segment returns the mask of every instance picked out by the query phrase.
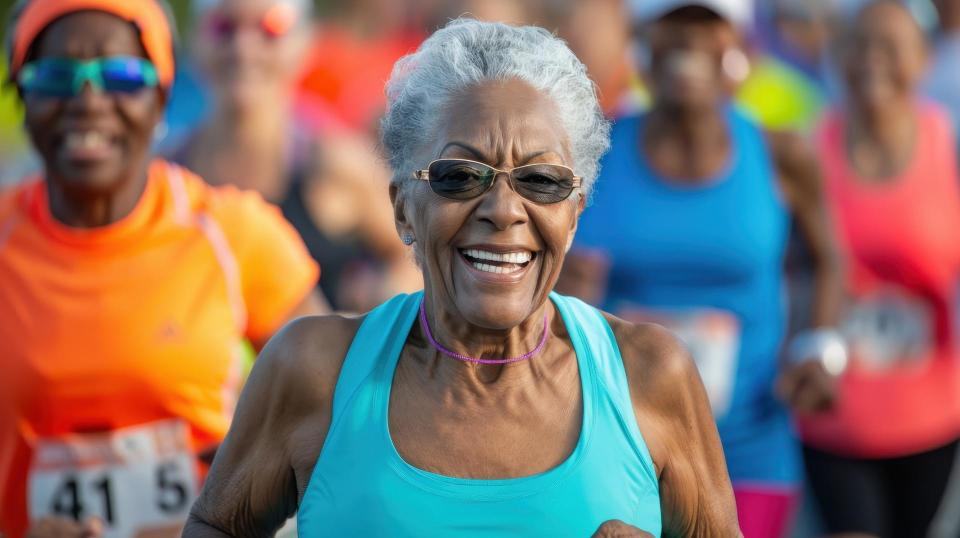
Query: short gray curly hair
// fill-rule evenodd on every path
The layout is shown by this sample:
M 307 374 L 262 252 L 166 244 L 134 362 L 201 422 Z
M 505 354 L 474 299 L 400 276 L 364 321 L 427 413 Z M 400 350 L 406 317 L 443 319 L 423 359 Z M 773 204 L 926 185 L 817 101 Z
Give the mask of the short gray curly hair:
M 412 162 L 417 149 L 430 143 L 443 107 L 450 99 L 467 88 L 488 81 L 515 79 L 525 81 L 551 98 L 555 103 L 569 140 L 575 172 L 583 178 L 583 190 L 589 193 L 599 172 L 599 160 L 609 147 L 610 127 L 601 110 L 594 85 L 588 76 L 585 67 L 562 40 L 543 29 L 530 26 L 520 27 L 468 19 L 456 19 L 436 32 L 413 53 L 398 61 L 387 85 L 387 109 L 381 124 L 381 139 L 393 171 L 393 182 L 398 184 L 412 178 L 415 169 L 424 164 Z

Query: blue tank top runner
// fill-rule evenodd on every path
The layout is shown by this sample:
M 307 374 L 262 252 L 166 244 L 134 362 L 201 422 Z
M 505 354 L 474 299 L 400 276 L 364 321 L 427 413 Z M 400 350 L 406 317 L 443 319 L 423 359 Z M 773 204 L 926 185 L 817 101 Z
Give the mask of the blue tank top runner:
M 658 321 L 673 329 L 687 344 L 696 360 L 713 406 L 733 483 L 756 482 L 771 485 L 793 485 L 800 477 L 799 456 L 788 412 L 772 394 L 785 322 L 785 300 L 782 277 L 789 222 L 763 132 L 732 106 L 724 111 L 732 140 L 731 159 L 717 176 L 695 185 L 665 178 L 653 170 L 641 151 L 645 116 L 632 116 L 619 120 L 612 131 L 612 151 L 604 158 L 592 205 L 582 214 L 575 248 L 604 252 L 611 265 L 605 309 L 628 319 Z
M 583 418 L 579 441 L 570 456 L 558 467 L 530 477 L 489 480 L 448 477 L 418 469 L 403 460 L 393 444 L 388 427 L 388 405 L 394 371 L 424 295 L 420 293 L 396 297 L 371 312 L 363 322 L 346 357 L 335 391 L 331 427 L 298 510 L 298 528 L 301 536 L 380 536 L 403 537 L 442 536 L 485 537 L 568 536 L 588 538 L 606 520 L 619 519 L 659 537 L 662 529 L 657 474 L 634 415 L 619 348 L 610 327 L 599 311 L 575 299 L 550 294 L 568 330 L 577 356 L 583 396 Z

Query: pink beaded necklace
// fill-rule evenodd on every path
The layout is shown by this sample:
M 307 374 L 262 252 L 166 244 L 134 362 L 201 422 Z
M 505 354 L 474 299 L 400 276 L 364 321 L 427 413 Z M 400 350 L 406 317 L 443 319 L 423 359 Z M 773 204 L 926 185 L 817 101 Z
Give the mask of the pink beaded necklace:
M 485 359 L 470 357 L 454 352 L 442 346 L 434 337 L 427 321 L 424 302 L 421 302 L 419 310 L 420 321 L 426 336 L 430 344 L 438 351 L 443 354 L 458 360 L 478 364 L 488 364 L 499 365 L 513 363 L 526 360 L 541 352 L 547 342 L 548 334 L 548 327 L 547 325 L 548 317 L 545 309 L 543 322 L 544 328 L 542 336 L 538 344 L 534 349 L 523 355 L 511 358 L 491 359 Z

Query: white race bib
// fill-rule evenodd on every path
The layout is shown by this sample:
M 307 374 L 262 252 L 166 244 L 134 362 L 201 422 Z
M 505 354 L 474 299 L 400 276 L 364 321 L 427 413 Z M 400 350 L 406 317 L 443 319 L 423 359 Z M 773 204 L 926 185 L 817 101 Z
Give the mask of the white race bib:
M 178 530 L 185 522 L 198 490 L 196 459 L 191 449 L 188 426 L 180 420 L 167 420 L 104 433 L 76 435 L 40 440 L 37 444 L 28 482 L 28 507 L 31 520 L 47 516 L 61 516 L 78 520 L 93 516 L 100 518 L 105 525 L 105 538 L 128 538 L 142 534 L 179 536 Z
M 876 370 L 882 370 L 898 365 L 921 362 L 929 357 L 935 343 L 934 316 L 930 305 L 919 299 L 894 290 L 884 290 L 856 300 L 847 311 L 841 329 L 852 357 L 866 367 Z
M 706 390 L 715 417 L 719 418 L 725 415 L 729 409 L 732 399 L 740 349 L 741 331 L 739 320 L 734 314 L 726 311 L 713 309 L 694 309 L 687 311 L 658 311 L 634 309 L 630 308 L 621 313 L 625 319 L 636 322 L 646 321 L 660 324 L 672 331 L 686 346 L 695 362 Z

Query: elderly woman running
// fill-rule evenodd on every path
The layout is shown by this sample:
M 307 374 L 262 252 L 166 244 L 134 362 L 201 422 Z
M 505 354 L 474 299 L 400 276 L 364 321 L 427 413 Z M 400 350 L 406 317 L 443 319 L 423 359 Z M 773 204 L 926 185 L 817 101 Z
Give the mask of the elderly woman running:
M 662 328 L 627 323 L 552 291 L 608 142 L 608 129 L 584 67 L 561 41 L 541 29 L 459 20 L 442 29 L 397 65 L 388 87 L 389 105 L 382 133 L 395 175 L 391 188 L 398 233 L 413 248 L 427 287 L 423 292 L 394 298 L 358 320 L 339 317 L 306 318 L 291 325 L 267 347 L 243 394 L 236 417 L 186 529 L 185 536 L 267 535 L 296 511 L 303 535 L 372 536 L 739 536 L 733 497 L 707 398 L 694 366 L 680 344 Z

